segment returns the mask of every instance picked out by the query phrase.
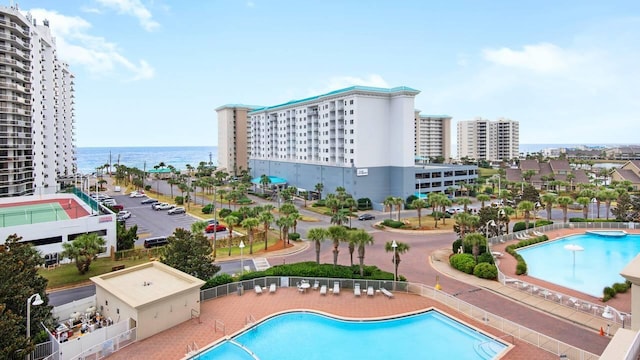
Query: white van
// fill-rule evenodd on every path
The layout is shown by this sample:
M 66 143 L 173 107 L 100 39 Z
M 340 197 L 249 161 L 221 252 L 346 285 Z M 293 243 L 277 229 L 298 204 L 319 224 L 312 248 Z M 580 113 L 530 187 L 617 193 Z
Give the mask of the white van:
M 119 186 L 115 186 L 114 189 L 115 192 L 119 192 L 121 191 L 121 187 Z

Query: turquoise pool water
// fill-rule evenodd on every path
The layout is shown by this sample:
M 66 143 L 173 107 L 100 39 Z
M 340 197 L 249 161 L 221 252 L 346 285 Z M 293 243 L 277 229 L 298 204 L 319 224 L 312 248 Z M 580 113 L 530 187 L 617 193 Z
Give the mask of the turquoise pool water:
M 595 233 L 571 236 L 524 249 L 517 250 L 527 263 L 528 275 L 594 296 L 601 297 L 603 288 L 617 282 L 625 282 L 624 278 L 619 273 L 640 251 L 640 235 L 608 236 L 606 232 L 599 232 L 600 234 Z M 574 262 L 574 252 L 566 249 L 565 245 L 574 244 L 582 247 L 584 251 L 575 251 L 575 265 Z M 621 235 L 612 233 L 609 235 Z
M 194 357 L 198 359 L 278 360 L 301 359 L 307 360 L 318 359 L 342 359 L 349 358 L 402 360 L 409 359 L 493 359 L 508 346 L 433 310 L 422 313 L 388 320 L 364 321 L 345 321 L 309 312 L 292 312 L 276 316 L 257 325 L 228 341 L 223 342 Z M 254 359 L 250 353 L 256 354 Z

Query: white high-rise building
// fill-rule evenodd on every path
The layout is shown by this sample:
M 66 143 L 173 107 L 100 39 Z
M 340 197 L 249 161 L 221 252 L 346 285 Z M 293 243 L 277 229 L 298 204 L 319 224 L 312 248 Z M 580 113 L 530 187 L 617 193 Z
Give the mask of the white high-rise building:
M 46 19 L 34 19 L 29 15 L 24 15 L 15 7 L 0 7 L 0 197 L 55 193 L 58 188 L 58 178 L 72 176 L 76 171 L 76 150 L 74 144 L 74 102 L 73 75 L 69 70 L 68 66 L 57 58 L 55 40 L 52 36 Z
M 249 165 L 248 140 L 248 131 L 247 127 L 248 121 L 248 112 L 261 107 L 257 106 L 235 104 L 228 104 L 216 108 L 218 123 L 218 169 L 223 170 L 232 175 L 236 176 L 240 174 L 242 170 L 248 170 Z
M 457 154 L 458 158 L 468 158 L 478 160 L 497 161 L 513 159 L 519 157 L 519 122 L 513 120 L 501 118 L 495 121 L 479 118 L 469 121 L 460 121 L 457 125 Z
M 451 159 L 451 116 L 443 115 L 421 115 L 416 110 L 415 119 L 415 156 L 421 159 L 430 159 L 442 157 L 446 163 Z

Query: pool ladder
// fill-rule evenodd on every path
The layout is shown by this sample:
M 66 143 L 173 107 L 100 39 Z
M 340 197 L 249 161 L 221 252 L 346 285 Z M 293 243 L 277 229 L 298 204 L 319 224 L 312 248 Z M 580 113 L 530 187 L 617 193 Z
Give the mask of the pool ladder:
M 253 325 L 256 322 L 254 317 L 252 316 L 254 315 L 249 314 L 245 319 L 245 326 Z
M 196 355 L 198 352 L 198 347 L 195 341 L 191 342 L 193 343 L 187 345 L 187 350 L 186 354 L 187 356 Z

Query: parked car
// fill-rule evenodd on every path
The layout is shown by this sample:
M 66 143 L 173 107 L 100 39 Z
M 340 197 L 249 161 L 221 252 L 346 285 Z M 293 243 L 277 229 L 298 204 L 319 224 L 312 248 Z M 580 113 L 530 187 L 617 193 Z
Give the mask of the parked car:
M 168 205 L 168 203 L 160 202 L 156 202 L 151 204 L 151 208 L 154 210 L 157 210 L 157 207 L 165 205 Z
M 154 238 L 149 238 L 144 240 L 144 246 L 145 248 L 149 248 L 163 246 L 168 244 L 168 239 L 165 237 L 152 237 Z
M 217 224 L 210 224 L 205 228 L 205 232 L 208 233 L 218 232 L 225 231 L 228 229 L 223 225 Z
M 180 214 L 184 214 L 186 213 L 186 209 L 183 207 L 175 207 L 171 209 L 166 213 L 169 215 Z
M 366 213 L 359 216 L 358 215 L 358 220 L 362 221 L 365 220 L 372 220 L 376 217 L 371 214 Z
M 113 211 L 119 212 L 123 210 L 124 208 L 124 206 L 120 204 L 115 204 L 117 205 L 110 206 Z
M 156 199 L 150 198 L 146 198 L 141 201 L 141 204 L 153 204 L 158 202 L 158 200 Z
M 115 199 L 110 198 L 102 201 L 101 202 L 102 204 L 106 206 L 110 206 L 112 207 L 116 205 L 117 205 Z
M 127 219 L 131 217 L 131 212 L 124 210 L 123 211 L 119 211 L 117 214 L 118 217 L 123 217 L 121 218 Z
M 176 206 L 175 205 L 166 203 L 159 203 L 161 204 L 157 204 L 155 208 L 156 211 L 163 210 L 167 210 L 172 209 Z
M 147 196 L 141 191 L 134 191 L 129 194 L 130 199 L 131 198 L 135 198 Z
M 207 224 L 211 224 L 218 225 L 219 223 L 219 221 L 215 219 L 209 219 L 208 221 L 207 219 Z
M 450 215 L 454 215 L 463 211 L 463 209 L 459 207 L 454 207 L 446 209 L 446 213 Z

